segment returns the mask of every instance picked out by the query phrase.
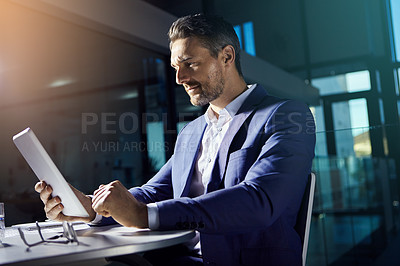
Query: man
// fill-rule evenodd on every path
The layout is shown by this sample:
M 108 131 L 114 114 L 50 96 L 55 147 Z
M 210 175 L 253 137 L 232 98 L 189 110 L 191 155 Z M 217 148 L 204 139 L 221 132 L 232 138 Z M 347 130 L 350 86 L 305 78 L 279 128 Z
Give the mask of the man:
M 187 125 L 179 134 L 173 155 L 158 173 L 145 185 L 127 190 L 118 180 L 99 187 L 92 198 L 75 191 L 91 215 L 84 221 L 107 222 L 108 217 L 125 226 L 148 227 L 155 230 L 196 229 L 200 234 L 201 252 L 204 264 L 227 265 L 301 265 L 301 240 L 294 227 L 314 155 L 315 133 L 313 118 L 308 108 L 303 104 L 293 101 L 279 99 L 268 95 L 260 85 L 247 86 L 241 72 L 239 56 L 240 49 L 238 39 L 231 25 L 219 18 L 200 15 L 194 15 L 181 18 L 174 22 L 169 31 L 171 58 L 171 66 L 176 70 L 176 82 L 184 87 L 194 105 L 209 105 L 205 114 Z M 60 199 L 51 197 L 51 188 L 40 181 L 35 187 L 44 203 L 47 217 L 54 220 L 84 220 L 78 217 L 67 217 L 62 214 Z

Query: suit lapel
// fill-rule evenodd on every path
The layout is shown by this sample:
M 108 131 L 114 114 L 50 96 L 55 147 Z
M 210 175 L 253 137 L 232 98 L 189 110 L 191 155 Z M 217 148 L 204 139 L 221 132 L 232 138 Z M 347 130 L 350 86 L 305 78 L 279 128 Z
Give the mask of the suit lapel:
M 211 179 L 206 189 L 206 193 L 216 190 L 220 185 L 224 175 L 226 166 L 229 148 L 232 141 L 234 137 L 246 119 L 252 112 L 242 113 L 237 115 L 233 118 L 231 123 L 226 134 L 223 139 L 221 145 L 217 154 L 213 170 L 212 171 Z
M 265 89 L 261 86 L 257 85 L 253 92 L 249 95 L 241 107 L 238 112 L 233 118 L 231 123 L 218 151 L 214 167 L 212 171 L 211 179 L 209 184 L 207 185 L 206 192 L 207 193 L 218 189 L 223 179 L 225 173 L 228 156 L 229 149 L 234 137 L 245 121 L 257 108 L 257 107 L 263 100 L 267 95 Z
M 183 144 L 185 152 L 181 153 L 180 159 L 182 163 L 180 165 L 180 171 L 178 171 L 180 185 L 176 191 L 174 189 L 174 195 L 176 198 L 186 196 L 189 194 L 195 163 L 197 158 L 203 135 L 207 124 L 206 125 L 205 119 L 201 119 L 198 123 L 195 122 L 192 128 L 188 134 L 187 140 Z

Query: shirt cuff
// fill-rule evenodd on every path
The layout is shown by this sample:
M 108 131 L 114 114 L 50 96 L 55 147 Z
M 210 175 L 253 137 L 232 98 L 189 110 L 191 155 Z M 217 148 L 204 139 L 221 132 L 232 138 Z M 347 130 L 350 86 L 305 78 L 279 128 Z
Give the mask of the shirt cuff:
M 95 219 L 90 222 L 89 224 L 92 225 L 98 225 L 101 221 L 103 217 L 103 216 L 96 213 L 96 215 Z
M 95 219 L 88 223 L 91 225 L 98 225 L 101 221 L 103 217 L 103 216 L 96 213 L 96 215 Z M 86 195 L 88 196 L 92 199 L 93 199 L 93 195 Z
M 156 203 L 149 203 L 148 205 L 147 203 L 148 220 L 149 228 L 152 230 L 157 230 L 159 227 L 159 215 L 158 208 Z

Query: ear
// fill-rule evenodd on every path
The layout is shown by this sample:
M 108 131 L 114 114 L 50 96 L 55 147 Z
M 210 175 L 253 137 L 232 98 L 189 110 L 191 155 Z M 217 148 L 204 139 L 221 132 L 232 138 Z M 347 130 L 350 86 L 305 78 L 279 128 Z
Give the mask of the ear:
M 228 65 L 234 65 L 235 61 L 235 51 L 233 47 L 234 46 L 228 45 L 224 47 L 221 52 L 223 63 L 223 64 Z

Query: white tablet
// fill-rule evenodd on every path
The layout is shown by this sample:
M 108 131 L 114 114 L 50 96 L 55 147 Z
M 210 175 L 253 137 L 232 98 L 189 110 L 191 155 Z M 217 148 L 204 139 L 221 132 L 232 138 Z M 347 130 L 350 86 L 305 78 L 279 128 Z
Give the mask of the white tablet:
M 38 178 L 51 185 L 53 190 L 52 197 L 59 196 L 64 207 L 63 214 L 69 216 L 88 217 L 89 215 L 75 194 L 43 147 L 30 127 L 13 136 L 13 141 Z

